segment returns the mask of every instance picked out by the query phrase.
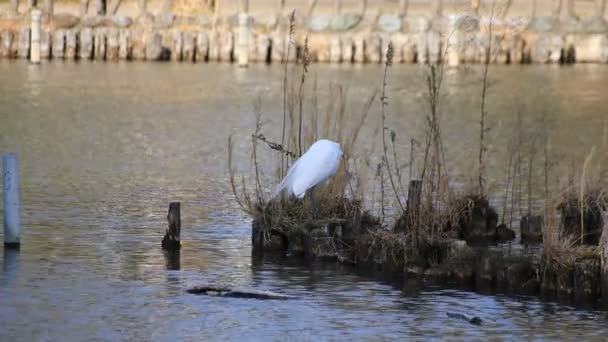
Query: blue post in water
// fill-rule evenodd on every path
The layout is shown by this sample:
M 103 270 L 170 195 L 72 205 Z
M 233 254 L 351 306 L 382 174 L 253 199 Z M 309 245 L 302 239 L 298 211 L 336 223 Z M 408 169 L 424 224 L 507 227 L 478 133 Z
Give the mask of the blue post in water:
M 4 219 L 4 246 L 10 248 L 18 248 L 20 244 L 19 232 L 20 230 L 20 221 L 19 184 L 19 168 L 17 155 L 13 153 L 9 154 L 3 155 L 3 197 Z

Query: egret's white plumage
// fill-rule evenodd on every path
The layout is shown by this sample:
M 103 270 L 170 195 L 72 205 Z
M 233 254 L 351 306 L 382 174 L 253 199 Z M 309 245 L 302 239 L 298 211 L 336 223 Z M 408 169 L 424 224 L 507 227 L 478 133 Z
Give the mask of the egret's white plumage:
M 342 151 L 339 144 L 329 140 L 318 140 L 290 167 L 287 174 L 276 189 L 275 196 L 282 193 L 288 196 L 294 195 L 298 198 L 304 198 L 306 191 L 321 183 L 336 173 L 342 156 Z

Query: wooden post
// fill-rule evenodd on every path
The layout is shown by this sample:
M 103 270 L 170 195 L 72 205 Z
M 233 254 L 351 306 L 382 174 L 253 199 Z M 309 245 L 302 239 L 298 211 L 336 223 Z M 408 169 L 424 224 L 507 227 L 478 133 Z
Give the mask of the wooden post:
M 168 219 L 168 227 L 165 235 L 162 241 L 162 248 L 168 250 L 179 250 L 181 246 L 180 241 L 181 222 L 180 213 L 180 202 L 171 202 L 169 208 L 167 219 Z
M 31 28 L 30 61 L 35 64 L 40 64 L 41 50 L 40 38 L 41 28 L 41 16 L 42 14 L 40 10 L 34 9 L 31 14 Z
M 19 248 L 20 244 L 20 239 L 19 235 L 20 231 L 20 221 L 19 184 L 19 170 L 18 159 L 16 154 L 11 153 L 3 156 L 3 191 L 4 225 L 4 245 L 8 248 Z

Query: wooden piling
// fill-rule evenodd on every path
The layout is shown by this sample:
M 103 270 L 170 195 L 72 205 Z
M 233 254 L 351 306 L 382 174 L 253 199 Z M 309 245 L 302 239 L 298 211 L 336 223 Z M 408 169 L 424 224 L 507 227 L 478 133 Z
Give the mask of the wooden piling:
M 180 241 L 181 222 L 180 213 L 180 202 L 171 202 L 169 208 L 167 217 L 168 223 L 168 227 L 165 235 L 162 241 L 162 248 L 168 250 L 179 250 L 181 246 Z
M 31 15 L 31 44 L 30 59 L 31 63 L 36 64 L 40 63 L 41 55 L 41 20 L 42 12 L 37 9 L 33 9 Z
M 19 179 L 19 170 L 18 159 L 16 154 L 11 153 L 3 156 L 3 181 L 4 235 L 4 242 L 5 248 L 18 248 L 20 245 L 20 226 Z

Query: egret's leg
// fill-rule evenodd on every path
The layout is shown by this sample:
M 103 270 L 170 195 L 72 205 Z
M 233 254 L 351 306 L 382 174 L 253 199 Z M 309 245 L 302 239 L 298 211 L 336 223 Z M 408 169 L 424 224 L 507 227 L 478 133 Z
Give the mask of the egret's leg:
M 310 191 L 311 202 L 312 208 L 312 212 L 313 218 L 317 218 L 319 216 L 319 212 L 318 208 L 314 199 L 314 193 L 315 187 L 312 187 Z

